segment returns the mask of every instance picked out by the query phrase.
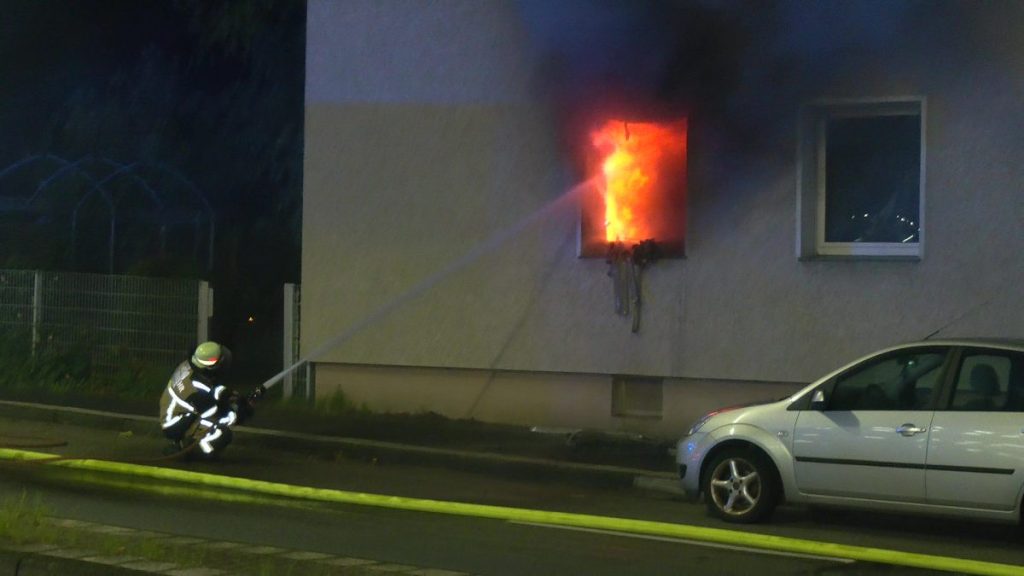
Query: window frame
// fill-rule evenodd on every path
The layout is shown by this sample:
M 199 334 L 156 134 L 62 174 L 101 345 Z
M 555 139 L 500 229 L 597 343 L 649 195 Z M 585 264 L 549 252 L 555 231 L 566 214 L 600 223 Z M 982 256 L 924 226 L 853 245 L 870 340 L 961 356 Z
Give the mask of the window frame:
M 919 260 L 923 257 L 926 234 L 925 199 L 927 102 L 924 96 L 817 100 L 802 105 L 799 114 L 797 168 L 797 256 L 801 259 L 831 258 L 838 259 L 886 259 Z M 884 116 L 918 116 L 920 126 L 918 230 L 918 242 L 912 244 L 867 242 L 825 242 L 825 234 L 827 138 L 826 129 L 828 120 L 837 118 L 878 117 Z

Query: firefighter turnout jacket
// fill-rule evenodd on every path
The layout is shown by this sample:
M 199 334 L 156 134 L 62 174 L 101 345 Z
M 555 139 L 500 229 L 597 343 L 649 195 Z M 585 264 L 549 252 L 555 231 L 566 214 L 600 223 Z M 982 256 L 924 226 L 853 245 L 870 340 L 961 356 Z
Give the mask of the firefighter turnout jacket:
M 163 393 L 160 404 L 161 427 L 168 438 L 178 442 L 188 439 L 196 439 L 201 450 L 208 454 L 216 450 L 222 442 L 217 441 L 226 435 L 230 436 L 229 428 L 244 419 L 248 414 L 244 408 L 239 408 L 239 397 L 225 386 L 217 383 L 213 374 L 198 368 L 186 360 L 179 365 L 172 374 Z

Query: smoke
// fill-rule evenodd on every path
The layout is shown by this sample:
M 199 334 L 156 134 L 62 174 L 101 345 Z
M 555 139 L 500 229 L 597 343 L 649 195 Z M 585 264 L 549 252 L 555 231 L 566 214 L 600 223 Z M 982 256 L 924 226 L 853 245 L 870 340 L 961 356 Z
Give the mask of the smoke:
M 700 3 L 602 1 L 598 0 L 572 0 L 554 3 L 541 0 L 521 0 L 520 7 L 523 20 L 543 59 L 541 82 L 562 108 L 594 110 L 606 115 L 626 110 L 649 117 L 671 115 L 688 108 L 698 101 L 718 103 L 734 88 L 739 73 L 741 48 L 745 45 L 745 31 L 735 11 L 707 7 Z
M 964 22 L 965 3 L 909 0 L 873 0 L 815 2 L 803 0 L 763 2 L 732 0 L 649 1 L 581 0 L 519 0 L 520 15 L 543 60 L 540 82 L 560 113 L 567 142 L 579 142 L 580 134 L 597 119 L 613 116 L 643 118 L 690 116 L 695 122 L 751 150 L 770 148 L 779 129 L 793 130 L 791 118 L 779 118 L 779 109 L 796 109 L 802 99 L 822 96 L 838 77 L 858 74 L 856 69 L 876 61 L 880 67 L 896 49 L 921 55 L 936 48 L 935 38 L 946 36 L 954 22 Z

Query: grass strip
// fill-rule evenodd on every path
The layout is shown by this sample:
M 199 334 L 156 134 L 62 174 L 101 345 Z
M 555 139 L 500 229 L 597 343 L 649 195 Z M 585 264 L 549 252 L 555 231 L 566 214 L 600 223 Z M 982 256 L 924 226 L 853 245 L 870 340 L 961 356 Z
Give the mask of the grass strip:
M 363 576 L 375 573 L 363 567 L 339 567 L 269 555 L 254 555 L 244 551 L 248 546 L 210 548 L 202 545 L 174 543 L 174 535 L 132 530 L 114 533 L 98 530 L 109 527 L 86 522 L 64 523 L 62 519 L 50 517 L 52 510 L 37 497 L 30 497 L 24 492 L 18 497 L 8 497 L 0 501 L 0 549 L 5 545 L 49 544 L 64 550 L 70 549 L 87 551 L 89 556 L 104 557 L 129 557 L 138 558 L 128 563 L 147 561 L 174 564 L 179 569 L 217 569 L 259 576 L 329 576 L 340 574 Z

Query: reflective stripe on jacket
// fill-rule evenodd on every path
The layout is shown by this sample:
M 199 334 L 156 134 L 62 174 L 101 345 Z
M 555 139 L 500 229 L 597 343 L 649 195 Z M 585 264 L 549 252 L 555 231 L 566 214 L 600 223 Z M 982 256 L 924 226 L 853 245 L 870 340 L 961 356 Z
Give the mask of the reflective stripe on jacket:
M 229 426 L 235 423 L 236 416 L 229 406 L 230 395 L 225 386 L 216 384 L 210 375 L 193 367 L 189 361 L 184 361 L 175 369 L 170 378 L 161 398 L 159 418 L 163 429 L 172 426 L 187 414 L 198 414 L 200 426 L 209 427 L 218 424 Z

